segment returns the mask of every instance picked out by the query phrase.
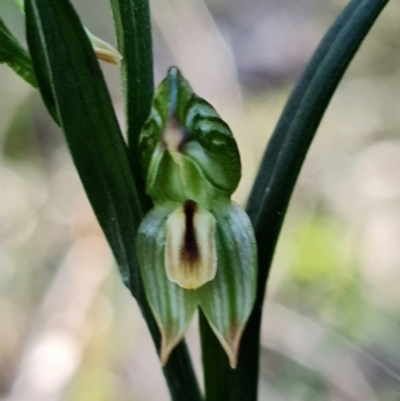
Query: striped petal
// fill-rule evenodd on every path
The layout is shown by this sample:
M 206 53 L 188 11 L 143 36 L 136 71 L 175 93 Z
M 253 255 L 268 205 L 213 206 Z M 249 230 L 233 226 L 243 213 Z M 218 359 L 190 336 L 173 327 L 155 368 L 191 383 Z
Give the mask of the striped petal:
M 245 212 L 236 204 L 230 204 L 216 207 L 212 211 L 217 221 L 216 232 L 216 239 L 218 259 L 217 272 L 215 279 L 198 290 L 199 296 L 199 304 L 218 339 L 227 354 L 232 368 L 236 367 L 238 350 L 243 332 L 253 307 L 256 295 L 257 265 L 257 257 L 254 233 L 249 219 Z
M 162 338 L 161 351 L 161 361 L 163 365 L 166 363 L 170 354 L 174 348 L 182 339 L 194 315 L 197 305 L 193 292 L 185 290 L 181 287 L 167 278 L 165 267 L 166 223 L 167 216 L 176 209 L 177 204 L 172 203 L 168 203 L 156 207 L 149 212 L 143 221 L 139 229 L 137 241 L 137 252 L 138 258 L 147 298 L 160 330 Z

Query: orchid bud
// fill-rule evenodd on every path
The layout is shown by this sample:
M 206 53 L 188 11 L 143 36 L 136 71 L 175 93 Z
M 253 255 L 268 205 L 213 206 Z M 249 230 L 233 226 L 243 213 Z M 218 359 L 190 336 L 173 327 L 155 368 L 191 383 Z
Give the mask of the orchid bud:
M 149 304 L 161 332 L 161 361 L 165 365 L 171 352 L 183 337 L 197 308 L 200 307 L 228 356 L 231 366 L 235 368 L 241 337 L 255 301 L 257 274 L 257 258 L 254 234 L 249 218 L 241 208 L 229 199 L 238 184 L 241 172 L 240 159 L 236 143 L 228 127 L 209 104 L 194 93 L 177 68 L 171 68 L 166 79 L 161 83 L 157 91 L 150 116 L 144 126 L 139 139 L 142 168 L 145 174 L 147 191 L 156 205 L 145 217 L 139 229 L 137 241 L 137 252 L 140 270 Z
M 92 34 L 86 27 L 85 29 L 86 33 L 93 47 L 93 49 L 98 59 L 113 65 L 119 65 L 122 58 L 121 54 L 112 46 L 108 43 Z

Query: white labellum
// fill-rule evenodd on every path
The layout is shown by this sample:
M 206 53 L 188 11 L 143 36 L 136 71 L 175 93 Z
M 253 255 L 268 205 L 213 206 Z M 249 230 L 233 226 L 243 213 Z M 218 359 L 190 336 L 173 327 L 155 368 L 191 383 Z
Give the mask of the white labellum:
M 215 278 L 217 267 L 217 259 L 215 241 L 215 231 L 216 221 L 213 215 L 205 209 L 200 208 L 198 204 L 191 200 L 187 200 L 184 204 L 172 213 L 168 218 L 166 223 L 167 231 L 165 253 L 165 266 L 168 279 L 176 283 L 180 286 L 186 289 L 196 289 Z

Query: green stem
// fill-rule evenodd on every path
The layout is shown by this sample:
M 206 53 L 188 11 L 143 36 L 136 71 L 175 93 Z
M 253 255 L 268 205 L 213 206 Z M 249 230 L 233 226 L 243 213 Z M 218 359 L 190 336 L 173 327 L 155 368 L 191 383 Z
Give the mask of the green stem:
M 229 400 L 229 362 L 227 357 L 218 340 L 213 332 L 202 311 L 200 309 L 199 314 L 199 319 L 201 342 L 205 392 L 205 401 L 224 401 Z
M 201 401 L 202 399 L 200 388 L 194 371 L 186 343 L 183 340 L 174 350 L 170 356 L 167 365 L 163 367 L 163 372 L 173 401 Z M 159 330 L 152 314 L 149 308 L 144 292 L 142 283 L 139 290 L 137 283 L 130 288 L 136 290 L 133 294 L 137 300 L 150 332 L 158 353 L 160 352 L 161 339 Z
M 126 103 L 127 132 L 131 167 L 140 200 L 143 217 L 152 207 L 151 199 L 146 195 L 145 184 L 141 170 L 138 146 L 138 142 L 141 129 L 149 115 L 154 95 L 152 42 L 149 0 L 110 0 L 112 7 L 116 29 L 119 51 L 123 57 L 121 65 L 122 71 L 122 81 Z M 163 370 L 173 401 L 201 401 L 201 395 L 198 383 L 185 342 L 183 341 L 174 350 Z M 146 300 L 138 266 L 132 272 L 132 279 L 129 287 L 132 293 L 137 300 L 158 351 L 160 350 L 160 337 L 159 330 Z
M 7 27 L 0 17 L 0 63 L 5 63 L 27 82 L 35 88 L 37 88 L 37 83 L 33 69 L 32 63 L 28 53 L 20 44 Z
M 127 134 L 130 153 L 130 160 L 134 177 L 144 210 L 151 208 L 151 199 L 146 195 L 144 178 L 141 170 L 138 146 L 140 131 L 150 112 L 154 94 L 153 61 L 153 54 L 149 0 L 110 0 L 112 7 L 117 36 L 118 48 L 123 58 L 121 64 L 122 83 L 126 102 L 125 108 L 127 124 Z

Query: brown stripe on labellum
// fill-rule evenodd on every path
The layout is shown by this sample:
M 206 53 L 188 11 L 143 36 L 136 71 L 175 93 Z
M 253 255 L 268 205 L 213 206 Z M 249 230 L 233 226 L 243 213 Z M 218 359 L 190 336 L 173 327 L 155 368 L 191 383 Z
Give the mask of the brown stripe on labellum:
M 198 205 L 194 200 L 187 200 L 168 217 L 166 224 L 167 229 L 165 253 L 165 266 L 168 279 L 176 283 L 186 289 L 196 289 L 215 278 L 216 273 L 217 263 L 215 240 L 215 232 L 216 220 L 212 214 Z
M 185 230 L 184 237 L 181 249 L 181 259 L 186 262 L 187 262 L 190 267 L 198 263 L 199 263 L 201 257 L 200 252 L 197 241 L 194 224 L 194 216 L 197 209 L 197 203 L 191 200 L 187 200 L 184 204 L 183 207 L 185 218 Z

